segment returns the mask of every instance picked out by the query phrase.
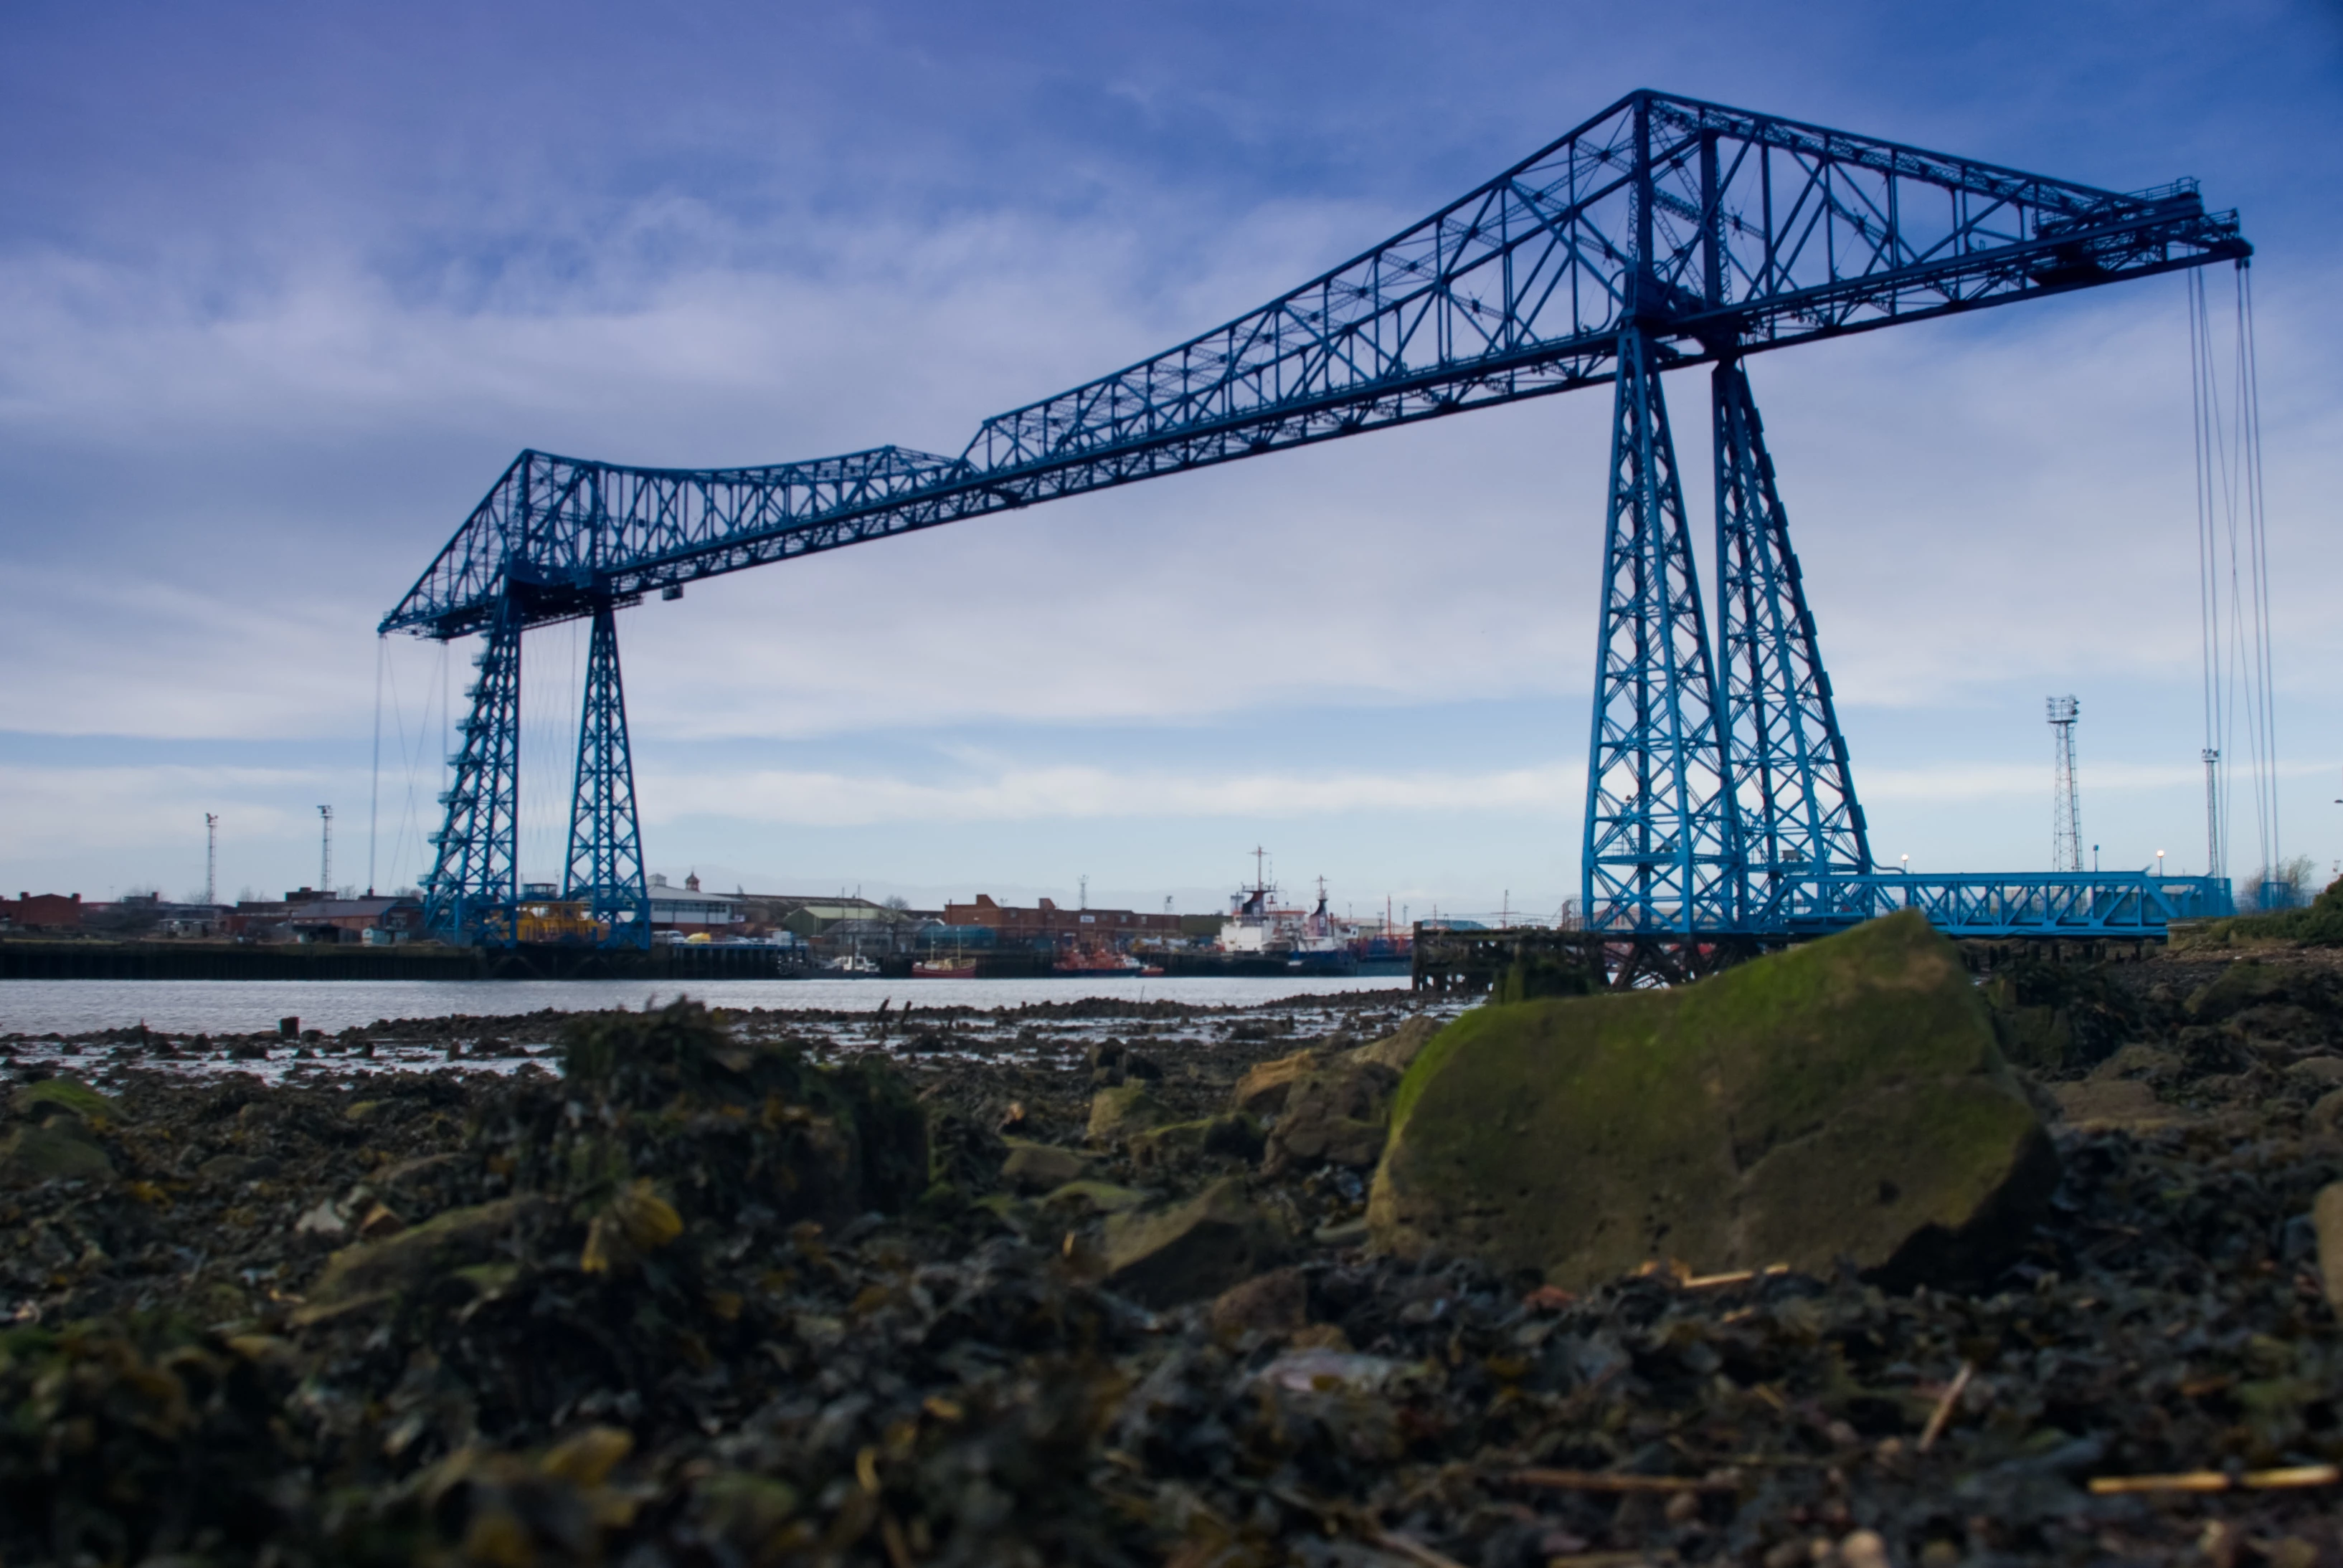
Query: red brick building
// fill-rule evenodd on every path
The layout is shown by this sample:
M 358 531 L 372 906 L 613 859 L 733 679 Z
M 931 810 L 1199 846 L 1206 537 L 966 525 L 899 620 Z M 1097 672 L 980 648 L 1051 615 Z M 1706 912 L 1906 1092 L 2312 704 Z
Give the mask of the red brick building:
M 977 894 L 973 903 L 946 903 L 943 920 L 948 927 L 983 927 L 994 930 L 1003 942 L 1091 939 L 1118 942 L 1138 938 L 1177 938 L 1181 933 L 1180 916 L 1168 913 L 1144 913 L 1123 910 L 1064 910 L 1045 897 L 1032 910 L 999 904 L 988 895 Z
M 82 922 L 81 895 L 35 894 L 20 891 L 16 900 L 0 900 L 0 924 L 17 930 L 80 930 Z

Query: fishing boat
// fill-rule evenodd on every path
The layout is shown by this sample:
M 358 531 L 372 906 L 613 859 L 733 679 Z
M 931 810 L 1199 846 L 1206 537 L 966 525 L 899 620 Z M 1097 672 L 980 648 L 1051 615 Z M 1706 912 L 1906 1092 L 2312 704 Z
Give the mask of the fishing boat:
M 914 979 L 970 980 L 977 977 L 978 966 L 974 958 L 941 958 L 916 961 L 912 966 L 911 974 Z

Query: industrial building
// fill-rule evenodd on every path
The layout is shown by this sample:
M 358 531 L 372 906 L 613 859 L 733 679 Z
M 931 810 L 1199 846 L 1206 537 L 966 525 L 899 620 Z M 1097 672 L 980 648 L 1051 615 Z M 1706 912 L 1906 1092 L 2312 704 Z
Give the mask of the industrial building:
M 1062 909 L 1045 897 L 1031 910 L 996 902 L 990 895 L 979 893 L 972 903 L 946 903 L 942 922 L 949 928 L 985 928 L 996 932 L 996 940 L 1005 945 L 1043 941 L 1093 940 L 1119 944 L 1135 940 L 1172 940 L 1182 936 L 1182 917 L 1172 913 L 1148 913 L 1110 909 Z
M 19 930 L 78 930 L 82 928 L 84 908 L 79 892 L 69 895 L 48 894 L 35 895 L 22 890 L 15 900 L 0 900 L 0 927 Z

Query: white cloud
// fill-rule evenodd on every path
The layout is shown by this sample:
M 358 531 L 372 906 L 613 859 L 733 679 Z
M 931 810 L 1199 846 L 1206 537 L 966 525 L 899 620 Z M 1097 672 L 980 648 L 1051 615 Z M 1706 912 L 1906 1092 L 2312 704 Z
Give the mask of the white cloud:
M 63 852 L 194 846 L 199 862 L 203 836 L 202 813 L 208 809 L 232 819 L 227 833 L 250 841 L 317 830 L 314 808 L 290 807 L 281 798 L 294 791 L 314 796 L 327 776 L 322 771 L 170 764 L 106 767 L 47 767 L 0 764 L 0 855 L 14 859 L 44 859 Z
M 1285 819 L 1351 812 L 1559 813 L 1574 809 L 1583 791 L 1583 769 L 1557 765 L 1477 774 L 1413 774 L 1246 772 L 1221 775 L 1114 769 L 1084 766 L 1001 767 L 960 781 L 935 783 L 887 776 L 782 769 L 680 774 L 652 770 L 644 779 L 646 811 L 653 824 L 701 815 L 749 822 L 840 827 L 894 822 L 1004 821 L 1121 818 L 1215 818 Z

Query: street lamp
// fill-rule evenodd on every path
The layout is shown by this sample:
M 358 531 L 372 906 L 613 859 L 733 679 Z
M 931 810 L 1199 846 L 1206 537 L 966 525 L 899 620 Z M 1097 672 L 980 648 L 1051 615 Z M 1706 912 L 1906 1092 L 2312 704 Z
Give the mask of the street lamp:
M 2157 867 L 2157 874 L 2160 879 L 2163 874 L 2163 866 L 2167 851 L 2159 849 L 2156 853 Z

